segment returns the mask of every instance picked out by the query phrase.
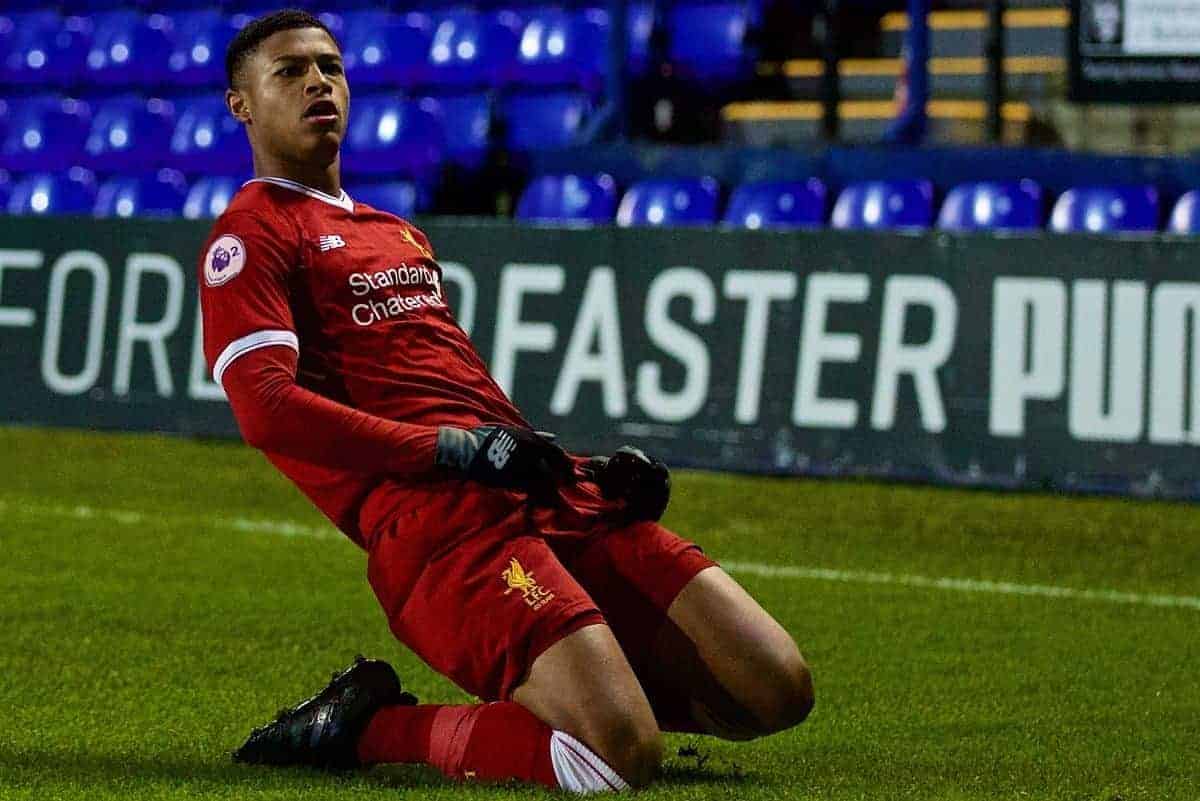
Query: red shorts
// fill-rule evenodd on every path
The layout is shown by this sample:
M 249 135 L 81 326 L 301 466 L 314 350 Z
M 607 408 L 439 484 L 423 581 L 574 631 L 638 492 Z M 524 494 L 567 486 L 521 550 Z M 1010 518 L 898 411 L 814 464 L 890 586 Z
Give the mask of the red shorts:
M 440 482 L 427 485 L 388 485 L 372 497 L 372 525 L 367 526 L 368 578 L 396 637 L 434 669 L 483 700 L 507 700 L 526 677 L 535 659 L 548 647 L 583 626 L 608 622 L 634 667 L 645 660 L 673 599 L 697 573 L 715 564 L 694 545 L 655 523 L 614 525 L 595 514 L 594 498 L 575 498 L 568 509 L 530 513 L 520 497 L 461 482 Z

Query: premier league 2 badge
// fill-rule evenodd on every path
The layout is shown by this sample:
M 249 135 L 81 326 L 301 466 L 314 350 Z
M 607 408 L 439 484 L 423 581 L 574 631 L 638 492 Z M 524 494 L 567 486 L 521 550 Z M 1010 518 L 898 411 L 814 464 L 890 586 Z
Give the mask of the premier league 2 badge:
M 205 258 L 205 281 L 208 286 L 216 287 L 226 283 L 238 275 L 244 267 L 245 261 L 245 247 L 241 239 L 231 234 L 221 235 L 210 247 Z

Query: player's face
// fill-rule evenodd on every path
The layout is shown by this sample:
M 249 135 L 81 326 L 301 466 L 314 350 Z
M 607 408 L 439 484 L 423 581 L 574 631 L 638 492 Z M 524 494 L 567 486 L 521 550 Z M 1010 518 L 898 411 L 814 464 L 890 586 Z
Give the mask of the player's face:
M 255 150 L 264 149 L 274 156 L 295 163 L 328 165 L 335 159 L 346 130 L 349 105 L 349 92 L 341 56 L 336 44 L 325 31 L 318 28 L 301 28 L 275 33 L 262 42 L 249 59 L 244 72 L 244 95 L 250 122 L 247 128 Z

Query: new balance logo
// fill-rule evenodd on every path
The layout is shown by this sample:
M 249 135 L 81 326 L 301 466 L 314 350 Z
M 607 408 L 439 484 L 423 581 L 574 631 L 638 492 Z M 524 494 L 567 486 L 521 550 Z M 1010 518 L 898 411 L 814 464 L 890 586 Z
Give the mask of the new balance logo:
M 496 470 L 502 470 L 508 462 L 512 453 L 516 449 L 517 444 L 514 438 L 506 432 L 500 432 L 489 447 L 487 453 L 487 458 Z
M 319 248 L 322 253 L 333 249 L 345 247 L 347 243 L 338 235 L 323 235 L 319 237 Z

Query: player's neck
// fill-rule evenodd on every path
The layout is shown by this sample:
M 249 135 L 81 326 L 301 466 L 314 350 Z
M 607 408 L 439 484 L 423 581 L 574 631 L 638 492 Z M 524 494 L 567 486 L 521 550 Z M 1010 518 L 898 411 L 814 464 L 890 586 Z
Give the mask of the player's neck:
M 297 164 L 274 159 L 255 157 L 254 162 L 254 173 L 257 178 L 275 177 L 292 181 L 335 197 L 340 197 L 342 190 L 340 175 L 340 160 L 336 159 L 330 164 L 324 167 L 308 164 Z

